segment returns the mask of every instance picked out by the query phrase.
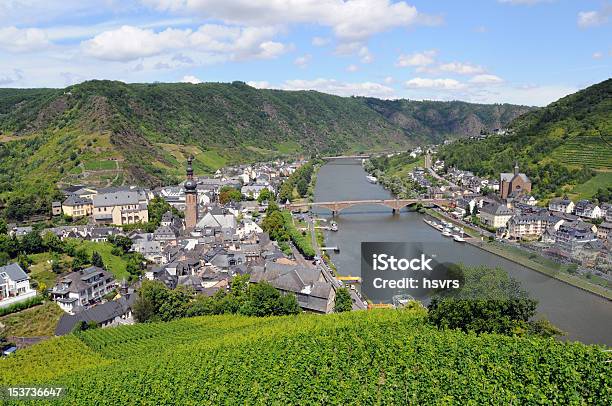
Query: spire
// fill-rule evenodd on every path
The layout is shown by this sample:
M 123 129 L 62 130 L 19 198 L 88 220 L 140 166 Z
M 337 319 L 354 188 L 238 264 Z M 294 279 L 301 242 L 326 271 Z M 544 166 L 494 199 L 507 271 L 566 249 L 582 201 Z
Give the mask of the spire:
M 188 180 L 192 180 L 193 178 L 193 170 L 192 163 L 194 158 L 192 157 L 194 156 L 190 156 L 187 160 L 188 163 L 187 168 L 187 178 Z
M 517 161 L 515 161 L 514 172 L 515 175 L 518 175 L 519 173 L 519 166 Z

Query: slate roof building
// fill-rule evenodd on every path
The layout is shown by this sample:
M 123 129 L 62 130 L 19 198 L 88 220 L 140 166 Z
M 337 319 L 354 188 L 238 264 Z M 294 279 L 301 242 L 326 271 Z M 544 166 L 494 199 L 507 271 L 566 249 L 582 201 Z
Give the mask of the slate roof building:
M 318 313 L 331 313 L 333 309 L 335 297 L 335 292 L 331 284 L 325 281 L 320 271 L 315 268 L 307 268 L 295 265 L 283 264 L 272 262 L 266 262 L 264 266 L 256 266 L 252 268 L 250 282 L 257 283 L 264 281 L 268 282 L 277 289 L 286 294 L 295 294 L 295 295 L 300 306 L 303 310 Z
M 531 181 L 525 173 L 520 173 L 518 164 L 516 162 L 513 173 L 500 173 L 500 195 L 502 199 L 507 199 L 511 195 L 518 196 L 522 194 L 531 194 Z
M 115 285 L 115 281 L 111 274 L 103 269 L 98 267 L 93 266 L 82 270 L 71 273 L 61 278 L 53 288 L 51 294 L 53 298 L 63 310 L 69 313 L 75 312 L 78 308 L 88 306 L 100 301 L 102 297 L 114 289 Z
M 147 211 L 148 202 L 145 195 L 135 190 L 131 191 L 114 191 L 106 193 L 99 193 L 93 199 L 93 214 L 95 222 L 120 225 L 148 222 L 148 209 Z
M 136 294 L 132 293 L 125 296 L 122 296 L 118 299 L 94 306 L 75 314 L 64 314 L 60 319 L 55 330 L 55 336 L 62 336 L 70 333 L 82 322 L 87 323 L 92 322 L 101 327 L 107 327 L 119 325 L 133 324 L 132 311 L 131 309 L 136 298 Z

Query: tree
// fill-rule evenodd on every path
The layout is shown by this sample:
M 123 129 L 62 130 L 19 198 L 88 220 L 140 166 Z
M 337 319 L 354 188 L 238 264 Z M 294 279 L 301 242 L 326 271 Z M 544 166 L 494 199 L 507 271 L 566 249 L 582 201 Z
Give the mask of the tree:
M 273 199 L 274 198 L 274 194 L 268 189 L 266 188 L 262 190 L 261 190 L 258 196 L 257 200 L 260 204 L 265 201 L 269 201 Z
M 46 232 L 42 239 L 43 245 L 46 250 L 57 253 L 64 253 L 64 244 L 59 237 L 55 234 L 51 232 Z
M 75 251 L 75 254 L 72 261 L 71 267 L 72 271 L 76 271 L 81 269 L 87 264 L 91 263 L 91 259 L 85 250 L 86 249 L 80 248 Z
M 145 267 L 146 259 L 139 253 L 131 253 L 126 256 L 127 262 L 126 266 L 126 270 L 130 275 L 130 279 L 134 280 L 138 279 Z
M 351 296 L 349 290 L 346 288 L 341 288 L 336 291 L 336 294 L 334 308 L 334 312 L 338 313 L 342 312 L 351 311 L 353 305 Z
M 256 316 L 261 317 L 275 315 L 279 315 L 298 314 L 300 309 L 294 294 L 287 294 L 288 298 L 283 298 L 282 294 L 268 282 L 262 282 L 249 285 L 248 294 L 248 299 L 240 309 L 240 313 L 251 316 Z
M 0 234 L 7 234 L 8 232 L 8 227 L 6 222 L 4 219 L 0 219 Z
M 297 183 L 296 185 L 298 193 L 303 197 L 306 196 L 306 195 L 308 191 L 308 183 L 305 178 L 301 178 Z
M 238 202 L 242 200 L 242 196 L 241 191 L 237 189 L 230 186 L 223 186 L 219 191 L 219 200 L 221 204 L 226 204 L 232 201 Z
M 129 237 L 121 235 L 117 235 L 110 238 L 109 237 L 109 242 L 110 242 L 117 247 L 121 249 L 123 253 L 126 253 L 130 251 L 133 244 L 131 239 Z
M 441 328 L 458 329 L 480 333 L 496 333 L 508 335 L 523 334 L 539 334 L 546 335 L 554 333 L 554 329 L 540 321 L 536 322 L 530 320 L 536 313 L 537 301 L 530 298 L 517 281 L 509 276 L 506 271 L 500 268 L 491 269 L 483 266 L 475 267 L 460 266 L 452 270 L 453 278 L 462 280 L 461 289 L 451 289 L 439 292 L 433 297 L 428 308 L 427 322 Z
M 141 322 L 160 321 L 159 310 L 168 297 L 169 293 L 169 289 L 160 281 L 156 281 L 144 280 L 138 293 L 138 296 L 133 306 L 133 311 L 136 321 Z
M 280 211 L 275 211 L 267 215 L 262 222 L 262 229 L 270 235 L 270 238 L 276 241 L 283 241 L 288 240 L 284 224 L 284 219 Z
M 95 250 L 92 254 L 91 261 L 92 265 L 100 268 L 104 268 L 105 267 L 102 256 L 96 251 Z
M 33 231 L 26 234 L 21 240 L 21 247 L 24 252 L 30 254 L 40 253 L 44 251 L 44 247 L 43 240 L 39 232 Z

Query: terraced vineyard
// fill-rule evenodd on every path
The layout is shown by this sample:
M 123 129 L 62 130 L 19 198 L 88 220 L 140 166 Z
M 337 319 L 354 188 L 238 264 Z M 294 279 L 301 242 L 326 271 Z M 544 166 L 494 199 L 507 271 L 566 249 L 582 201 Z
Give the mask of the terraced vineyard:
M 170 322 L 91 331 L 45 342 L 0 361 L 0 386 L 36 384 L 68 387 L 67 396 L 55 402 L 59 404 L 148 404 L 155 405 L 200 404 L 501 404 L 609 404 L 612 400 L 612 375 L 601 347 L 544 339 L 468 334 L 457 331 L 439 331 L 425 324 L 423 311 L 378 310 L 326 316 L 307 315 L 265 318 L 234 316 L 201 317 Z
M 594 169 L 612 169 L 612 135 L 609 140 L 605 140 L 598 136 L 580 136 L 566 142 L 554 151 L 551 158 L 556 159 L 565 164 L 580 166 L 585 165 Z

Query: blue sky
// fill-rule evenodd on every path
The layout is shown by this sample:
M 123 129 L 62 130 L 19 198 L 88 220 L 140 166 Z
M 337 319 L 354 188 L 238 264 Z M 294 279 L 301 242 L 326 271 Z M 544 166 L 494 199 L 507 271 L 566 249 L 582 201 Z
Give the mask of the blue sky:
M 90 79 L 110 79 L 132 82 L 228 81 L 241 80 L 257 87 L 289 89 L 313 89 L 346 96 L 357 95 L 391 98 L 458 100 L 544 105 L 579 89 L 609 78 L 612 65 L 612 2 L 581 0 L 443 0 L 433 1 L 411 0 L 123 0 L 4 0 L 0 5 L 0 87 L 62 87 Z

